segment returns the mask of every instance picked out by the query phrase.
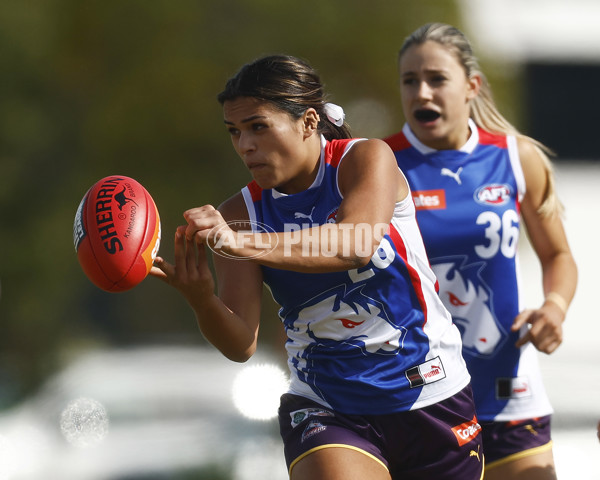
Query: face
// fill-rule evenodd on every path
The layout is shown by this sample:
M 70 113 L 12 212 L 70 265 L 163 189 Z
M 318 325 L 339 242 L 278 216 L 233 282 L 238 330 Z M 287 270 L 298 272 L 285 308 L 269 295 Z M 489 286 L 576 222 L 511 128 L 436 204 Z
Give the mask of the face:
M 461 148 L 469 137 L 468 119 L 470 112 L 470 100 L 476 96 L 479 90 L 480 79 L 478 76 L 468 79 L 465 71 L 458 59 L 448 48 L 434 41 L 427 41 L 423 44 L 410 46 L 400 59 L 400 88 L 404 115 L 412 131 L 422 143 L 437 150 Z
M 245 164 L 258 184 L 265 189 L 276 188 L 283 193 L 291 194 L 306 190 L 316 178 L 320 153 L 320 138 L 317 134 L 318 117 L 314 109 L 308 109 L 300 119 L 296 120 L 292 116 L 269 103 L 250 97 L 241 97 L 224 102 L 223 108 L 225 124 L 230 134 L 234 148 Z

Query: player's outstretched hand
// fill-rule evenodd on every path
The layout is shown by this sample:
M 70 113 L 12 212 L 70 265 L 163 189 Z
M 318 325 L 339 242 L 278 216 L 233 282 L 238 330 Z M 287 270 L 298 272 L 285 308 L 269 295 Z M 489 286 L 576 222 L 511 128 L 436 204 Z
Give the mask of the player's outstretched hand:
M 208 264 L 206 249 L 204 245 L 187 239 L 185 233 L 188 226 L 179 226 L 175 235 L 175 265 L 171 264 L 161 257 L 156 257 L 150 275 L 157 277 L 179 290 L 192 305 L 199 300 L 213 295 L 215 284 L 213 276 Z

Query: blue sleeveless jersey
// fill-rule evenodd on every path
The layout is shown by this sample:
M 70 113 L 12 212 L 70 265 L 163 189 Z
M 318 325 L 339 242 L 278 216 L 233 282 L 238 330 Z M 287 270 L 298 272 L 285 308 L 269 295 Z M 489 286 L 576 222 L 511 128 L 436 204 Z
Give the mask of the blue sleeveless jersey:
M 262 266 L 264 279 L 275 300 L 281 307 L 279 314 L 288 338 L 286 346 L 291 377 L 290 393 L 304 396 L 343 413 L 354 414 L 385 414 L 418 408 L 435 403 L 460 391 L 470 380 L 460 352 L 460 334 L 435 292 L 435 277 L 428 264 L 423 244 L 416 223 L 412 201 L 409 196 L 398 204 L 388 232 L 368 265 L 361 269 L 330 273 L 300 273 Z M 337 182 L 337 169 L 343 157 L 356 140 L 340 140 L 327 142 L 322 138 L 321 164 L 316 181 L 308 190 L 292 195 L 283 195 L 274 190 L 262 190 L 254 181 L 242 190 L 251 221 L 267 225 L 278 231 L 306 228 L 336 221 L 336 213 L 342 199 Z
M 478 420 L 505 421 L 551 414 L 551 410 L 540 376 L 535 348 L 530 344 L 518 349 L 513 345 L 524 332 L 511 332 L 510 327 L 520 310 L 519 297 L 518 242 L 520 227 L 520 201 L 526 190 L 515 137 L 494 135 L 479 128 L 470 120 L 471 137 L 461 150 L 436 151 L 422 144 L 406 124 L 401 132 L 386 139 L 394 152 L 399 166 L 406 175 L 412 190 L 419 225 L 430 261 L 439 283 L 440 298 L 451 313 L 462 334 L 464 356 L 471 375 Z

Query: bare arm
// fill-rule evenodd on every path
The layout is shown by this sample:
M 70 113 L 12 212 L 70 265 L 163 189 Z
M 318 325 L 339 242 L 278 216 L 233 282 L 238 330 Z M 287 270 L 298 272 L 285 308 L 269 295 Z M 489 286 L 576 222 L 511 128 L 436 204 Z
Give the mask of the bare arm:
M 218 228 L 213 228 L 221 222 L 216 211 L 209 206 L 186 212 L 189 225 L 185 235 L 189 238 L 198 237 L 198 241 L 210 244 L 213 249 L 227 255 L 250 259 L 256 263 L 282 269 L 313 273 L 348 270 L 366 265 L 378 246 L 391 220 L 396 201 L 405 197 L 408 191 L 406 183 L 398 168 L 391 149 L 383 142 L 378 140 L 369 140 L 356 143 L 343 160 L 338 174 L 340 189 L 344 197 L 337 214 L 336 223 L 290 232 L 260 233 L 240 237 L 224 225 Z M 361 236 L 355 233 L 360 230 Z
M 217 209 L 209 205 L 187 210 L 184 215 L 188 225 L 178 227 L 175 244 L 175 265 L 171 265 L 162 258 L 157 258 L 151 273 L 161 278 L 180 290 L 194 311 L 200 328 L 205 337 L 230 359 L 240 361 L 248 359 L 255 352 L 259 327 L 262 284 L 261 264 L 283 269 L 314 273 L 354 269 L 368 263 L 392 217 L 396 201 L 405 198 L 409 189 L 398 169 L 392 152 L 385 142 L 370 139 L 354 145 L 340 166 L 339 183 L 344 198 L 338 211 L 336 224 L 327 224 L 301 231 L 301 235 L 318 235 L 321 241 L 315 254 L 307 256 L 303 254 L 302 238 L 294 238 L 299 233 L 277 232 L 273 234 L 244 234 L 241 238 L 230 224 L 237 220 L 248 220 L 248 215 L 242 195 L 238 194 L 226 201 Z M 207 263 L 205 245 L 209 245 L 214 252 L 213 256 L 217 279 L 218 296 L 214 294 L 215 282 Z M 360 225 L 369 236 L 356 239 L 354 232 L 348 229 Z M 356 245 L 360 240 L 364 240 L 365 245 Z M 334 255 L 324 253 L 336 251 Z
M 171 265 L 162 258 L 157 258 L 150 274 L 162 279 L 180 291 L 186 299 L 195 313 L 199 327 L 203 335 L 229 359 L 240 362 L 245 361 L 252 356 L 256 349 L 260 317 L 262 286 L 262 274 L 259 266 L 247 261 L 229 259 L 214 255 L 214 264 L 217 276 L 218 295 L 215 295 L 215 281 L 208 265 L 206 247 L 186 238 L 185 233 L 187 225 L 177 228 L 175 243 L 175 264 Z M 247 218 L 242 198 L 239 194 L 223 206 L 225 218 L 238 219 Z
M 532 324 L 530 330 L 517 343 L 518 348 L 530 340 L 541 352 L 552 353 L 562 343 L 562 324 L 566 315 L 566 309 L 574 297 L 577 281 L 577 268 L 568 243 L 561 218 L 559 214 L 541 215 L 538 210 L 547 188 L 549 172 L 545 168 L 543 162 L 534 146 L 526 140 L 519 140 L 519 149 L 527 190 L 522 203 L 522 214 L 532 246 L 541 263 L 543 288 L 546 299 L 539 309 L 522 311 L 516 318 L 512 328 L 515 332 L 526 323 Z

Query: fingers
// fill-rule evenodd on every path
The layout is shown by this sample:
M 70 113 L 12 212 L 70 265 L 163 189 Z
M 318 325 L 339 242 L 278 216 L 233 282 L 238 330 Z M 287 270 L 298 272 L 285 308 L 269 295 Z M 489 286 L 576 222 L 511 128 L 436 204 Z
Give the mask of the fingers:
M 176 228 L 174 243 L 174 264 L 167 263 L 163 258 L 157 257 L 151 270 L 150 274 L 166 282 L 182 292 L 188 300 L 203 296 L 212 295 L 214 290 L 214 280 L 210 269 L 205 246 L 207 237 L 211 229 L 220 224 L 226 225 L 221 215 L 214 207 L 209 205 L 188 210 L 184 214 L 187 223 Z
M 196 274 L 198 270 L 206 264 L 206 255 L 204 247 L 202 243 L 187 239 L 186 232 L 188 227 L 184 226 L 180 226 L 176 231 L 175 240 L 175 266 L 177 275 L 181 279 L 196 279 Z
M 547 345 L 538 347 L 540 348 L 537 349 L 543 352 L 543 353 L 550 354 L 556 350 L 560 345 L 563 341 L 555 340 L 554 341 L 550 341 Z
M 185 265 L 187 272 L 194 272 L 198 264 L 197 259 L 197 250 L 203 250 L 203 246 L 201 245 L 196 246 L 195 242 L 184 237 L 181 238 L 186 242 L 185 261 Z
M 515 344 L 515 348 L 520 348 L 532 340 L 532 336 L 529 330 L 524 334 L 524 335 L 519 338 Z
M 161 257 L 156 257 L 150 270 L 149 275 L 153 276 L 165 281 L 168 281 L 169 275 L 173 275 L 172 274 L 174 267 L 167 262 Z
M 531 325 L 529 329 L 521 336 L 515 344 L 515 347 L 519 348 L 530 342 L 540 351 L 549 354 L 556 350 L 562 342 L 562 323 L 560 319 L 551 314 L 543 308 L 538 310 L 527 310 L 520 313 L 515 319 L 511 328 L 512 331 L 519 331 L 527 323 Z
M 518 314 L 513 323 L 511 327 L 511 331 L 516 332 L 514 331 L 519 331 L 523 325 L 527 322 L 529 318 L 534 311 L 530 309 L 526 310 L 525 310 L 519 314 Z
M 215 209 L 212 205 L 207 205 L 191 209 L 184 212 L 184 218 L 188 224 L 185 230 L 185 235 L 188 241 L 192 241 L 194 240 L 203 242 L 211 229 L 218 225 L 225 223 L 225 222 L 219 211 Z
M 161 257 L 156 256 L 149 274 L 166 281 L 171 284 L 176 285 L 186 280 L 196 269 L 198 265 L 196 258 L 196 248 L 193 242 L 187 241 L 185 235 L 186 226 L 181 226 L 176 229 L 174 244 L 174 265 L 170 264 Z M 198 250 L 201 250 L 205 260 L 206 256 L 203 246 L 198 246 Z
M 187 265 L 187 257 L 188 253 L 186 247 L 185 230 L 186 226 L 181 226 L 177 228 L 175 235 L 174 248 L 175 264 L 176 268 L 180 271 Z
M 548 354 L 553 352 L 562 342 L 562 331 L 561 324 L 554 323 L 551 318 L 543 317 L 540 321 L 536 322 L 532 327 L 530 331 L 533 338 L 532 341 L 537 349 L 542 352 Z
M 206 249 L 203 243 L 197 243 L 197 265 L 205 265 L 208 263 Z
M 511 331 L 515 332 L 520 330 L 526 324 L 530 318 L 534 310 L 525 310 L 516 317 L 511 327 Z M 515 345 L 516 349 L 521 347 L 532 340 L 532 336 L 530 330 L 527 330 L 525 334 L 519 338 Z

